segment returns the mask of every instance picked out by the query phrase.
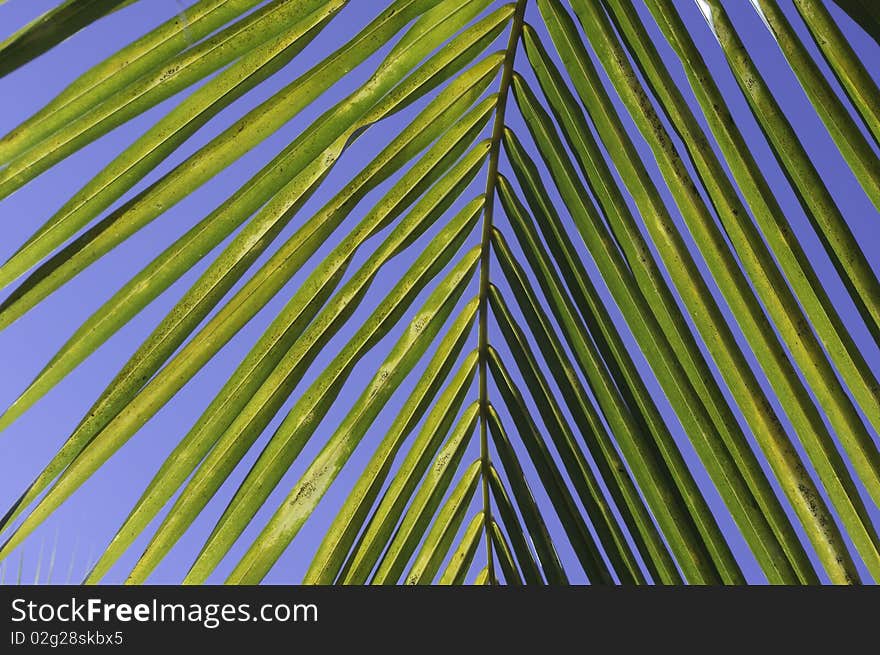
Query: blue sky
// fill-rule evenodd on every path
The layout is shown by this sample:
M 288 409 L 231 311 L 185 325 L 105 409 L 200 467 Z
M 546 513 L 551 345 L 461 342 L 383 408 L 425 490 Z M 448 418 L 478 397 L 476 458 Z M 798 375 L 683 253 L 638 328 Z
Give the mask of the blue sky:
M 223 201 L 329 107 L 355 89 L 376 67 L 385 51 L 380 51 L 263 143 L 106 256 L 0 334 L 0 407 L 8 405 L 79 325 L 132 276 L 175 239 Z M 64 581 L 71 562 L 75 582 L 107 543 L 164 458 L 194 422 L 253 343 L 332 244 L 326 244 L 288 284 L 202 371 L 22 546 L 25 580 L 33 580 L 41 550 L 47 553 L 58 539 L 54 582 Z M 143 311 L 0 437 L 0 504 L 9 505 L 44 466 L 116 372 L 211 260 L 210 255 Z M 747 1 L 727 0 L 728 11 L 873 266 L 880 275 L 878 214 L 852 175 L 761 20 Z M 191 3 L 172 0 L 143 0 L 99 22 L 0 82 L 0 133 L 6 133 L 49 100 L 79 74 Z M 873 370 L 880 374 L 880 357 L 749 110 L 708 27 L 692 0 L 675 0 L 677 6 L 714 75 L 794 229 Z M 0 203 L 5 235 L 0 246 L 0 258 L 5 259 L 72 194 L 183 97 L 185 91 L 94 142 Z M 169 584 L 180 580 L 256 456 L 296 399 L 352 335 L 351 327 L 368 316 L 435 232 L 435 228 L 384 268 L 347 327 L 329 343 L 270 426 L 198 520 L 149 581 Z M 374 3 L 353 2 L 295 59 L 279 73 L 224 110 L 115 205 L 120 204 L 160 178 L 239 117 L 352 37 L 375 13 Z M 308 445 L 210 581 L 221 582 L 346 413 L 405 326 L 403 320 L 360 363 Z M 274 583 L 298 582 L 335 511 L 407 395 L 404 387 L 392 398 L 311 519 L 265 580 Z M 277 239 L 270 252 L 319 208 L 425 105 L 424 100 L 366 132 L 345 155 L 321 187 Z M 621 331 L 750 581 L 762 582 L 762 574 L 705 473 L 627 328 Z M 55 4 L 54 0 L 12 0 L 0 6 L 0 39 Z M 526 467 L 574 583 L 585 580 L 531 468 Z M 827 3 L 864 62 L 878 60 L 877 45 L 835 7 Z M 632 125 L 628 125 L 667 204 L 705 273 L 705 268 L 646 146 Z M 637 3 L 671 71 L 701 118 L 682 69 L 641 3 Z M 122 581 L 147 542 L 144 534 L 106 577 L 108 582 Z M 395 179 L 365 197 L 337 232 L 347 233 Z M 575 239 L 617 325 L 625 326 L 582 243 Z M 814 57 L 818 53 L 788 0 L 779 0 Z M 526 143 L 530 142 L 521 118 L 511 102 L 507 122 Z M 348 273 L 357 269 L 388 231 L 378 235 L 357 255 Z M 447 216 L 483 190 L 484 176 L 480 175 Z M 768 386 L 735 323 L 730 323 L 764 386 Z M 545 35 L 535 3 L 528 3 L 527 20 Z M 499 204 L 497 223 L 515 246 Z M 490 339 L 504 355 L 507 351 L 493 325 Z M 461 468 L 480 454 L 475 438 Z M 516 68 L 531 80 L 522 51 Z M 20 553 L 14 553 L 6 567 L 17 569 Z M 476 279 L 460 304 L 477 294 Z M 880 513 L 864 495 L 876 523 Z M 489 52 L 505 46 L 505 34 Z M 719 292 L 710 281 L 712 291 L 728 311 Z M 45 579 L 48 555 L 44 555 L 41 579 Z M 480 243 L 476 231 L 466 245 Z M 406 382 L 414 381 L 422 371 L 417 368 Z M 412 306 L 419 307 L 429 289 Z M 250 271 L 267 259 L 267 252 Z

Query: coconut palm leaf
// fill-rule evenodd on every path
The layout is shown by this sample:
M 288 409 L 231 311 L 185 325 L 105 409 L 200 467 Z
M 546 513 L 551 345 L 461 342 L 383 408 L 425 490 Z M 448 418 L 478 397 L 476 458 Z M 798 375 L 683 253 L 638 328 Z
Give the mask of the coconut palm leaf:
M 0 429 L 10 433 L 44 409 L 112 345 L 146 320 L 150 325 L 94 395 L 0 520 L 2 576 L 45 527 L 96 484 L 224 359 L 235 359 L 188 422 L 176 424 L 170 450 L 141 465 L 150 482 L 123 486 L 132 503 L 115 523 L 84 582 L 149 582 L 173 565 L 177 582 L 251 584 L 270 579 L 332 584 L 798 584 L 880 582 L 880 382 L 880 250 L 861 239 L 862 228 L 785 108 L 792 102 L 816 119 L 872 222 L 880 209 L 880 95 L 870 67 L 848 36 L 858 29 L 878 41 L 880 14 L 864 0 L 754 0 L 750 3 L 655 0 L 388 0 L 380 3 L 304 0 L 197 0 L 66 83 L 54 98 L 0 137 L 0 209 L 120 133 L 133 136 L 46 216 L 26 216 L 28 232 L 0 265 L 0 340 L 42 320 L 50 306 L 184 205 L 199 212 L 70 324 L 44 365 L 0 414 Z M 27 76 L 30 62 L 72 35 L 75 41 L 143 6 L 68 0 L 0 42 L 1 86 Z M 751 53 L 740 20 L 763 21 L 777 58 L 804 92 L 784 103 Z

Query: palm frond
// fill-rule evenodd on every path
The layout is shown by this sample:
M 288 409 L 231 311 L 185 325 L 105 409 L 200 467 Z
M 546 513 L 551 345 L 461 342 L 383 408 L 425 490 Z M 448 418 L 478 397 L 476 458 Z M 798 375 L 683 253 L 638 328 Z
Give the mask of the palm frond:
M 218 197 L 93 303 L 43 367 L 0 416 L 0 429 L 11 430 L 50 404 L 98 355 L 148 318 L 147 331 L 0 522 L 3 580 L 13 555 L 40 538 L 40 527 L 123 456 L 164 410 L 227 355 L 235 360 L 159 460 L 84 580 L 92 585 L 115 575 L 131 584 L 152 581 L 165 563 L 185 560 L 179 581 L 254 584 L 278 574 L 310 584 L 715 584 L 879 581 L 880 387 L 880 292 L 876 254 L 754 56 L 731 3 L 603 0 L 390 0 L 375 7 L 339 0 L 199 0 L 65 84 L 56 97 L 0 137 L 0 202 L 11 203 L 72 162 L 82 161 L 105 137 L 157 117 L 41 221 L 0 266 L 0 329 L 35 325 L 43 311 L 159 219 L 211 188 Z M 799 109 L 814 115 L 866 211 L 880 211 L 880 91 L 847 32 L 862 28 L 877 41 L 880 14 L 865 0 L 835 1 L 860 27 L 818 0 L 754 0 L 736 10 L 763 22 L 777 58 L 804 90 Z M 67 1 L 0 43 L 0 75 L 27 76 L 28 62 L 126 3 Z M 231 190 L 217 180 L 264 156 Z M 358 29 L 346 22 L 357 12 L 366 19 Z M 304 570 L 287 570 L 294 550 Z

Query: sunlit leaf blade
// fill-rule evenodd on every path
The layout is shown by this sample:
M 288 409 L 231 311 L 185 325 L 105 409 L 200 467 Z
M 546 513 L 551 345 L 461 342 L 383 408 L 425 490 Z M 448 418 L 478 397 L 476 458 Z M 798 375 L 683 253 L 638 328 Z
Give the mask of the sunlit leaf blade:
M 345 380 L 358 359 L 378 338 L 389 330 L 418 293 L 449 261 L 472 227 L 481 208 L 481 202 L 469 205 L 443 230 L 416 260 L 406 277 L 402 279 L 334 360 L 333 370 L 325 372 L 302 397 L 298 404 L 305 404 L 306 412 L 297 406 L 289 413 L 244 480 L 185 578 L 185 582 L 203 582 L 223 557 L 285 472 L 301 447 L 302 441 L 316 426 L 314 422 L 326 412 L 338 386 Z M 287 368 L 302 368 L 296 346 L 254 397 L 257 412 L 244 411 L 241 416 L 246 420 L 253 413 L 255 421 L 245 421 L 249 431 L 260 431 L 279 405 L 276 379 L 286 383 L 290 378 Z M 479 252 L 470 250 L 449 274 L 443 284 L 452 288 L 463 288 L 474 271 Z M 319 316 L 309 328 L 318 331 L 325 325 Z M 271 402 L 260 408 L 264 389 L 268 391 Z M 237 421 L 229 429 L 234 433 L 241 421 Z
M 684 347 L 692 382 L 701 386 L 701 396 L 710 401 L 706 409 L 702 399 L 694 396 L 689 408 L 703 426 L 688 433 L 770 580 L 780 582 L 815 581 L 815 572 L 788 518 L 693 339 L 688 335 L 684 319 L 668 292 L 663 293 L 664 282 L 639 229 L 627 212 L 606 214 L 610 220 L 622 220 L 616 227 L 617 240 L 625 250 L 634 274 L 644 279 L 646 288 L 660 288 L 664 320 L 671 320 L 677 344 Z M 668 185 L 702 248 L 711 248 L 714 258 L 709 264 L 728 286 L 728 298 L 733 297 L 744 311 L 753 309 L 756 303 L 740 274 L 728 248 L 660 122 L 645 103 L 645 93 L 631 69 L 606 15 L 591 4 L 573 3 L 592 39 L 591 44 L 652 147 Z M 725 380 L 735 383 L 736 400 L 751 424 L 774 427 L 773 412 L 742 353 L 684 242 L 660 204 L 656 210 L 641 213 L 660 253 L 713 356 L 720 359 Z M 589 200 L 577 192 L 577 176 L 541 108 L 529 103 L 542 128 L 530 126 L 545 159 L 559 178 L 570 211 L 583 214 Z M 616 114 L 595 84 L 588 83 L 590 90 L 578 88 L 582 100 L 590 106 L 598 103 L 607 116 Z M 587 210 L 587 222 L 574 216 L 579 229 L 588 228 L 583 237 L 590 242 L 589 232 L 602 228 L 598 215 Z M 615 161 L 632 158 L 632 143 L 628 151 L 612 145 L 609 153 Z M 586 53 L 581 51 L 570 66 L 587 75 Z M 555 39 L 572 45 L 569 28 L 560 22 Z M 557 0 L 541 0 L 542 11 L 559 13 Z M 629 186 L 634 195 L 640 193 L 634 181 Z M 518 86 L 514 79 L 514 89 L 528 91 L 525 85 Z M 745 291 L 745 300 L 735 294 Z
M 871 423 L 876 427 L 880 421 L 880 397 L 877 380 L 838 314 L 818 275 L 782 211 L 772 189 L 762 174 L 750 152 L 750 148 L 728 112 L 721 111 L 721 92 L 710 75 L 698 50 L 685 36 L 686 32 L 679 16 L 667 7 L 655 7 L 653 2 L 649 2 L 662 28 L 681 57 L 696 96 L 746 199 L 752 207 L 754 216 L 773 249 L 807 314 L 814 329 Z M 824 365 L 820 347 L 809 333 L 798 327 L 798 340 L 788 339 L 789 346 L 813 386 L 835 385 L 834 375 Z M 784 285 L 771 267 L 766 274 L 772 276 L 774 293 L 785 294 Z M 722 217 L 729 233 L 735 233 L 740 220 L 728 221 L 725 213 Z M 765 285 L 757 274 L 759 289 Z M 810 364 L 811 360 L 818 360 L 819 364 Z
M 286 221 L 290 220 L 290 203 L 302 202 L 316 174 L 320 175 L 335 159 L 348 142 L 344 133 L 330 148 L 331 158 L 321 157 L 314 161 L 285 187 L 286 191 L 265 207 L 244 233 L 239 234 L 180 301 L 177 306 L 143 344 L 105 391 L 56 456 L 3 521 L 6 525 L 33 499 L 132 398 L 144 383 L 164 362 L 242 274 L 246 265 L 264 249 Z M 154 404 L 153 412 L 129 411 L 128 420 L 134 417 L 136 430 L 188 380 L 188 376 L 166 375 L 162 384 L 155 379 L 150 382 L 151 392 L 145 400 Z M 389 203 L 379 209 L 378 224 L 365 231 L 370 234 L 409 202 L 412 178 L 425 173 L 419 170 L 397 185 Z M 463 138 L 462 146 L 467 147 L 473 130 L 477 131 L 492 101 L 488 101 L 472 112 L 473 122 L 460 122 L 451 133 L 453 143 Z M 473 176 L 488 146 L 475 147 L 458 170 Z M 429 176 L 436 162 L 449 164 L 460 150 L 444 151 L 439 144 L 432 151 L 435 157 L 427 156 Z M 292 253 L 283 247 L 263 270 L 269 270 L 280 261 L 285 264 Z M 395 103 L 399 94 L 393 93 L 390 99 L 379 103 L 375 111 L 381 117 L 390 103 Z M 133 433 L 130 427 L 117 433 L 117 439 L 123 441 Z M 204 352 L 191 363 L 197 371 L 204 363 Z M 293 238 L 293 255 L 300 255 L 301 242 Z M 322 242 L 308 238 L 306 242 L 314 251 Z M 279 289 L 289 277 L 274 277 Z M 251 287 L 236 296 L 250 299 Z M 224 343 L 211 338 L 209 349 Z M 264 304 L 272 295 L 257 294 Z M 237 323 L 227 339 L 244 324 Z M 405 96 L 410 87 L 404 85 L 400 95 Z M 344 212 L 333 217 L 341 221 Z M 348 259 L 343 259 L 335 264 L 344 264 Z M 304 260 L 293 258 L 297 265 Z M 122 429 L 118 420 L 115 430 Z M 306 237 L 314 237 L 306 230 Z M 257 283 L 264 281 L 255 277 Z
M 793 4 L 806 24 L 821 52 L 871 133 L 876 144 L 880 147 L 880 90 L 852 48 L 848 40 L 836 24 L 831 15 L 822 3 L 809 0 L 794 0 Z
M 79 227 L 110 204 L 214 115 L 290 61 L 345 4 L 344 0 L 334 0 L 321 7 L 319 0 L 302 0 L 266 6 L 165 64 L 158 70 L 121 89 L 95 108 L 71 117 L 65 127 L 9 162 L 0 172 L 0 197 L 5 197 L 65 158 L 122 124 L 213 73 L 238 57 L 242 59 L 187 98 L 105 169 L 41 229 L 39 236 L 63 223 Z M 26 269 L 15 260 L 0 269 L 0 283 L 5 284 Z M 43 245 L 34 249 L 45 254 L 47 246 Z M 31 238 L 22 254 L 35 242 Z
M 253 206 L 248 203 L 231 202 L 223 205 L 202 220 L 130 281 L 86 321 L 56 354 L 39 375 L 0 418 L 0 428 L 12 422 L 128 321 L 222 241 L 243 221 L 247 219 Z M 363 197 L 402 166 L 418 151 L 456 122 L 488 85 L 497 68 L 499 57 L 490 57 L 463 73 L 442 92 L 366 167 L 296 234 L 311 235 L 312 249 L 331 234 L 333 229 Z M 298 203 L 293 201 L 306 197 L 301 192 L 301 183 L 292 182 L 277 194 L 234 242 L 224 252 L 211 269 L 234 269 L 236 247 L 251 260 L 266 244 L 260 241 L 253 245 L 253 235 L 259 233 L 261 221 L 265 226 L 284 225 L 293 215 Z M 254 294 L 259 287 L 264 295 L 267 288 L 261 272 L 272 269 L 275 262 L 289 262 L 294 243 L 299 244 L 296 237 L 281 248 L 268 264 L 247 283 L 247 295 Z M 202 296 L 194 287 L 188 293 L 190 299 L 178 303 L 179 315 L 188 302 L 197 317 L 204 317 L 211 306 L 197 302 Z M 471 128 L 480 122 L 482 114 L 477 111 L 460 121 L 445 140 L 449 142 L 456 134 L 468 134 L 464 127 Z M 202 275 L 204 293 L 210 291 L 217 298 L 215 275 Z M 488 110 L 491 104 L 487 99 L 482 108 Z M 179 339 L 170 339 L 169 343 L 179 344 Z M 450 152 L 455 150 L 454 144 L 447 147 Z
M 478 459 L 468 467 L 446 501 L 441 507 L 408 573 L 404 583 L 408 585 L 424 585 L 431 584 L 446 556 L 461 525 L 471 500 L 474 496 L 480 477 L 481 463 Z
M 495 507 L 509 537 L 518 565 L 527 584 L 534 584 L 541 585 L 545 584 L 541 572 L 531 548 L 526 538 L 526 533 L 511 502 L 500 476 L 494 466 L 490 466 L 489 473 L 489 481 L 492 499 Z
M 0 43 L 0 77 L 5 76 L 46 52 L 66 39 L 106 15 L 137 0 L 64 0 L 60 4 L 42 15 Z
M 69 121 L 110 97 L 120 89 L 160 66 L 196 42 L 258 4 L 260 0 L 199 0 L 193 4 L 81 75 L 33 115 L 0 139 L 0 161 L 8 161 L 64 126 Z
M 872 572 L 876 569 L 876 535 L 836 443 L 825 425 L 826 416 L 849 452 L 876 451 L 860 417 L 813 334 L 801 310 L 733 188 L 674 84 L 664 75 L 658 57 L 636 17 L 625 7 L 618 13 L 632 40 L 639 39 L 641 56 L 662 95 L 673 122 L 688 138 L 688 149 L 707 184 L 708 191 L 718 207 L 723 224 L 768 312 L 825 411 L 825 417 L 816 409 L 782 349 L 771 340 L 772 333 L 760 322 L 749 330 L 748 312 L 741 312 L 740 324 L 746 329 L 763 366 L 835 506 Z M 729 113 L 719 111 L 720 94 L 692 43 L 685 40 L 680 18 L 668 6 L 656 7 L 650 3 L 682 57 L 698 98 L 743 191 L 815 327 L 871 422 L 880 424 L 880 394 L 876 379 L 841 321 L 762 176 Z M 792 445 L 773 436 L 776 431 L 755 431 L 756 436 L 795 508 L 832 579 L 842 582 L 857 577 L 843 539 L 814 487 Z M 857 471 L 870 478 L 868 467 L 857 465 Z M 762 311 L 756 305 L 751 315 Z M 767 366 L 775 360 L 780 366 Z
M 0 278 L 6 283 L 24 272 L 94 218 L 173 150 L 177 145 L 210 117 L 263 78 L 275 71 L 298 52 L 342 6 L 342 2 L 332 2 L 297 24 L 267 45 L 254 49 L 236 64 L 189 97 L 124 152 L 70 200 L 0 268 Z M 98 239 L 106 229 L 110 230 L 125 218 L 127 209 L 138 206 L 137 198 L 116 212 L 50 262 L 44 276 L 36 275 L 23 285 L 5 302 L 0 323 L 9 324 L 65 280 L 66 256 L 71 255 L 75 259 L 86 255 L 92 239 Z M 149 212 L 159 213 L 164 209 L 161 205 L 145 208 Z M 258 201 L 249 206 L 246 213 L 250 214 L 262 203 Z M 72 275 L 80 270 L 73 266 Z
M 843 104 L 795 32 L 776 0 L 755 0 L 753 4 L 773 35 L 800 83 L 842 154 L 849 167 L 876 208 L 880 211 L 880 161 Z
M 695 321 L 747 420 L 814 542 L 823 554 L 823 560 L 836 581 L 859 577 L 833 519 L 778 418 L 769 409 L 769 402 L 758 390 L 758 383 L 737 347 L 732 333 L 724 328 L 719 310 L 710 303 L 686 302 L 695 316 L 715 314 L 711 321 Z M 672 80 L 657 68 L 658 57 L 644 30 L 637 30 L 638 18 L 627 5 L 608 0 L 631 45 L 667 106 L 671 106 L 673 121 L 694 145 L 689 146 L 717 207 L 727 208 L 727 234 L 736 244 L 767 304 L 776 311 L 777 325 L 789 329 L 792 344 L 804 341 L 802 326 L 792 318 L 801 312 L 756 230 L 740 218 L 747 214 L 706 142 Z M 755 347 L 769 379 L 780 392 L 781 402 L 803 439 L 825 444 L 821 460 L 830 454 L 840 465 L 833 479 L 842 474 L 845 481 L 849 476 L 819 413 L 778 340 L 774 338 L 767 318 L 723 242 L 725 238 L 702 208 L 702 227 L 693 230 L 710 263 L 723 290 L 739 309 L 740 324 Z M 688 261 L 684 242 L 679 239 L 672 255 L 678 263 L 673 278 L 681 288 L 701 279 L 693 263 L 681 264 Z M 660 154 L 674 168 L 679 156 L 668 150 L 669 136 L 655 127 L 659 124 L 648 115 L 640 122 Z M 820 384 L 833 387 L 836 380 L 817 342 L 813 351 L 827 369 L 818 376 Z M 666 173 L 679 190 L 690 184 L 684 173 Z M 585 153 L 585 159 L 597 161 L 600 156 L 594 147 L 574 148 Z M 804 553 L 789 549 L 801 560 L 800 569 L 810 571 Z M 785 519 L 775 519 L 774 530 L 785 535 Z M 660 226 L 653 233 L 669 236 L 670 231 Z M 790 532 L 782 543 L 796 543 Z M 851 504 L 847 493 L 843 493 L 844 505 Z M 741 447 L 731 452 L 750 454 Z M 637 261 L 637 255 L 632 254 L 629 261 Z M 851 420 L 844 429 L 851 432 Z M 839 397 L 846 395 L 839 386 Z M 708 299 L 706 288 L 700 292 Z M 682 275 L 689 266 L 690 275 Z
M 43 560 L 43 556 L 45 545 L 45 538 L 40 542 L 40 546 L 38 551 L 37 558 L 36 566 L 34 572 L 34 576 L 33 585 L 38 585 L 40 581 L 40 577 Z
M 356 37 L 332 55 L 251 111 L 155 183 L 116 210 L 34 271 L 0 306 L 0 325 L 7 324 L 107 252 L 153 220 L 280 128 L 342 77 L 352 66 L 362 62 L 380 47 L 382 39 L 392 38 L 429 0 L 397 0 Z M 380 98 L 404 77 L 437 43 L 442 42 L 443 30 L 437 29 L 436 39 L 426 38 L 391 61 L 386 60 L 369 83 L 323 114 L 315 126 L 293 141 L 262 171 L 233 195 L 240 202 L 251 201 L 253 212 L 294 175 L 297 162 L 299 170 L 350 128 L 352 135 L 371 121 L 358 125 L 357 118 L 363 118 Z M 388 114 L 398 109 L 402 97 L 387 108 Z M 415 80 L 415 87 L 407 90 L 417 93 L 425 80 Z M 430 67 L 422 67 L 430 80 Z
M 188 476 L 226 430 L 300 335 L 339 282 L 353 256 L 368 238 L 397 217 L 420 194 L 445 173 L 459 155 L 468 148 L 491 110 L 492 102 L 490 98 L 460 120 L 413 167 L 364 218 L 359 224 L 309 276 L 250 352 L 156 476 L 145 493 L 143 510 L 119 536 L 119 541 L 109 549 L 102 560 L 108 562 L 118 555 L 120 548 L 131 541 Z M 293 273 L 315 250 L 344 216 L 345 202 L 341 207 L 333 200 L 323 211 L 288 242 L 271 259 L 161 372 L 125 410 L 143 416 L 148 407 L 154 412 L 227 341 L 251 317 L 280 289 Z M 361 270 L 366 273 L 355 279 L 354 290 L 393 255 L 407 231 L 393 233 L 385 247 L 379 248 Z M 480 155 L 474 151 L 446 182 L 479 166 Z M 117 420 L 113 429 L 117 437 L 138 428 L 138 423 L 124 431 Z
M 440 389 L 447 380 L 473 326 L 478 304 L 476 299 L 467 304 L 450 327 L 390 428 L 380 442 L 329 528 L 303 579 L 303 584 L 332 584 L 342 567 L 368 517 L 369 511 L 375 502 L 391 470 L 393 461 L 404 441 L 428 411 L 430 403 L 438 407 Z M 472 352 L 461 366 L 473 372 L 475 357 Z
M 344 293 L 338 296 L 335 305 L 322 313 L 328 323 L 313 323 L 292 356 L 288 353 L 286 366 L 272 371 L 272 375 L 260 388 L 266 390 L 262 398 L 258 392 L 248 405 L 253 409 L 243 414 L 231 428 L 233 434 L 243 430 L 246 437 L 254 440 L 289 393 L 308 361 L 303 356 L 311 350 L 313 358 L 315 351 L 329 339 L 331 333 L 321 330 L 327 324 L 336 324 L 347 317 L 346 309 L 350 300 L 361 298 L 377 271 L 369 268 L 347 285 Z M 101 432 L 101 438 L 89 444 L 89 448 L 74 460 L 51 490 L 12 535 L 0 552 L 10 549 L 71 493 L 77 488 L 124 443 L 145 420 L 144 410 L 133 410 L 130 405 Z M 486 149 L 477 146 L 446 179 L 447 184 L 435 186 L 420 202 L 395 232 L 398 241 L 392 239 L 386 253 L 380 252 L 374 261 L 383 261 L 382 255 L 394 253 L 438 218 L 477 171 Z M 473 221 L 481 204 L 478 199 L 464 209 L 435 240 L 433 249 L 425 251 L 416 263 L 424 276 L 431 272 L 430 265 L 439 266 L 463 237 L 462 231 Z M 411 288 L 401 283 L 399 293 L 411 292 Z M 148 405 L 152 397 L 148 392 L 144 400 Z M 44 470 L 41 479 L 52 480 Z M 364 327 L 365 339 L 370 332 Z M 418 267 L 412 274 L 417 277 Z M 389 312 L 393 305 L 384 309 Z
M 55 565 L 58 548 L 58 539 L 59 533 L 56 531 L 52 549 L 50 552 L 50 556 L 48 566 L 46 578 L 46 584 L 52 584 L 52 582 Z
M 426 227 L 424 216 L 415 215 L 415 219 L 405 220 L 341 290 L 317 317 L 313 325 L 304 330 L 306 322 L 297 316 L 291 324 L 283 320 L 285 336 L 280 345 L 288 344 L 286 348 L 275 348 L 270 358 L 259 356 L 265 354 L 259 348 L 254 351 L 258 356 L 239 369 L 224 390 L 226 403 L 221 422 L 208 420 L 197 425 L 192 434 L 197 437 L 194 453 L 182 450 L 180 464 L 166 470 L 161 480 L 147 491 L 158 498 L 150 502 L 150 514 L 154 513 L 201 460 L 206 450 L 216 443 L 172 508 L 129 577 L 130 582 L 141 581 L 162 558 L 216 491 L 302 376 L 305 370 L 362 299 L 368 286 L 378 271 L 406 241 Z M 315 304 L 304 295 L 322 289 L 321 283 L 315 287 L 306 283 L 288 305 L 292 312 L 281 312 L 281 318 L 290 313 L 295 315 Z M 316 305 L 305 318 L 310 319 L 317 309 Z M 129 532 L 125 537 L 125 543 L 133 539 Z M 138 520 L 142 526 L 148 514 Z
M 509 438 L 494 407 L 490 405 L 488 409 L 488 426 L 504 471 L 511 486 L 512 492 L 524 522 L 533 541 L 544 576 L 548 583 L 555 585 L 568 584 L 568 580 L 539 508 L 530 489 L 529 485 Z
M 333 434 L 325 441 L 322 449 L 306 470 L 245 554 L 227 580 L 231 583 L 254 584 L 261 580 L 292 541 L 365 435 L 381 409 L 419 360 L 440 330 L 464 291 L 468 277 L 443 281 L 431 294 L 421 309 L 414 313 L 412 320 L 372 379 Z M 299 433 L 314 429 L 305 422 L 285 421 L 272 439 L 288 439 L 295 444 L 300 440 Z M 476 305 L 471 303 L 470 313 Z
M 477 356 L 474 351 L 464 361 L 438 398 L 413 441 L 365 528 L 359 537 L 337 580 L 344 584 L 365 584 L 389 542 L 405 508 L 449 432 L 465 429 L 460 422 L 454 431 L 453 426 L 472 383 L 476 370 Z M 467 416 L 478 414 L 476 406 L 466 409 L 461 421 L 468 422 Z M 448 453 L 455 453 L 453 448 Z
M 479 414 L 477 404 L 472 404 L 464 412 L 422 480 L 386 549 L 383 554 L 374 573 L 370 579 L 370 584 L 397 584 L 438 508 L 441 504 L 474 433 Z M 474 462 L 469 471 L 476 479 L 479 475 L 478 462 Z
M 800 202 L 873 336 L 876 342 L 880 344 L 880 281 L 816 167 L 809 157 L 794 128 L 783 112 L 753 60 L 746 51 L 724 8 L 715 0 L 705 0 L 703 13 L 726 55 L 732 71 L 766 137 L 773 146 L 773 152 L 796 191 Z M 880 502 L 880 489 L 871 491 L 876 502 Z M 730 55 L 734 52 L 738 53 L 735 58 Z M 877 485 L 867 482 L 872 488 Z
M 475 555 L 480 544 L 485 521 L 485 516 L 482 511 L 475 515 L 466 528 L 458 545 L 450 557 L 446 568 L 437 581 L 437 585 L 463 585 Z

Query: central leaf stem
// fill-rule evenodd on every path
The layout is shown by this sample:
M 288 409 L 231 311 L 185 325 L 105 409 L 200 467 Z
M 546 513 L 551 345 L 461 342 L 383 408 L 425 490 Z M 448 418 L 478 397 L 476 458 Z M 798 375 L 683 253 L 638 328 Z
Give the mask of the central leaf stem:
M 522 31 L 527 0 L 518 0 L 512 23 L 503 66 L 491 140 L 485 197 L 484 219 L 482 228 L 479 299 L 479 393 L 480 415 L 480 453 L 482 468 L 482 482 L 484 523 L 487 554 L 487 566 L 490 584 L 496 584 L 491 531 L 492 517 L 489 484 L 490 461 L 488 443 L 488 375 L 487 366 L 489 342 L 488 337 L 488 302 L 490 259 L 490 244 L 493 224 L 494 204 L 500 154 L 500 146 L 505 124 L 505 114 L 509 89 L 514 70 L 514 63 Z

